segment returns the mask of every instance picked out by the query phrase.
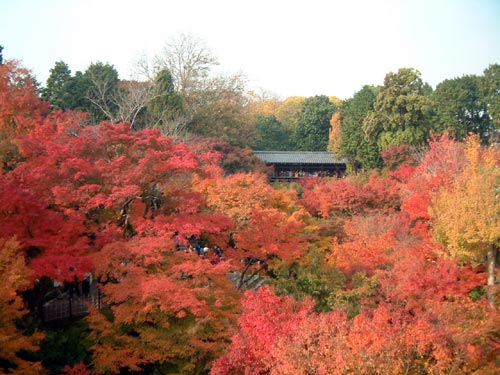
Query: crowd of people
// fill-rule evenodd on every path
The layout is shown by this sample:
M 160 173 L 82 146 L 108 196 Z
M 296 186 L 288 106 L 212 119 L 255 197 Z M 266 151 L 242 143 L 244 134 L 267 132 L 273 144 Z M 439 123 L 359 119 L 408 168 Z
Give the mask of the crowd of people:
M 211 250 L 207 245 L 202 246 L 200 242 L 194 238 L 189 238 L 189 245 L 185 245 L 178 241 L 176 241 L 176 248 L 178 251 L 191 252 L 196 252 L 197 255 L 205 259 L 210 259 L 211 264 L 216 264 L 220 263 L 223 259 L 223 251 L 217 244 Z

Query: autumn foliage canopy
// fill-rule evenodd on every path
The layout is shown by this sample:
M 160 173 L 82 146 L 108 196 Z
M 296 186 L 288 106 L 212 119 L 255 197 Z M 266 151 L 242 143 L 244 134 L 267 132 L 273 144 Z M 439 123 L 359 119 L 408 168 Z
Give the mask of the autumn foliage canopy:
M 223 153 L 179 143 L 153 129 L 133 131 L 129 123 L 85 125 L 85 113 L 50 111 L 16 62 L 0 65 L 0 140 L 2 168 L 0 188 L 0 372 L 22 374 L 48 373 L 36 353 L 44 339 L 43 323 L 28 329 L 21 322 L 40 318 L 40 312 L 24 299 L 43 279 L 61 285 L 80 283 L 91 273 L 102 297 L 100 308 L 90 307 L 85 319 L 89 332 L 89 359 L 65 364 L 60 371 L 69 374 L 281 374 L 495 374 L 500 365 L 500 316 L 495 263 L 500 242 L 499 221 L 500 152 L 496 146 L 483 147 L 475 137 L 460 143 L 446 136 L 433 136 L 423 156 L 374 174 L 336 179 L 305 178 L 296 185 L 278 188 L 269 184 L 264 173 L 224 173 Z M 195 245 L 207 246 L 208 254 L 199 253 Z M 258 278 L 260 289 L 245 283 Z M 214 246 L 221 248 L 222 257 L 215 252 Z

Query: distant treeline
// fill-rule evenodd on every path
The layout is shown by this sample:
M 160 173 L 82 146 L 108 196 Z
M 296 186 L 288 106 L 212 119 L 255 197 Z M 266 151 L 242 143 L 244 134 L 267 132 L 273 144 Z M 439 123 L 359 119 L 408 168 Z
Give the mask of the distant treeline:
M 158 128 L 164 134 L 183 141 L 197 137 L 213 138 L 236 146 L 262 150 L 301 150 L 318 151 L 328 149 L 335 152 L 339 158 L 347 158 L 352 166 L 361 164 L 365 168 L 379 168 L 388 163 L 383 159 L 405 158 L 408 153 L 414 154 L 420 152 L 432 134 L 447 132 L 459 141 L 471 133 L 479 135 L 481 140 L 487 144 L 497 140 L 500 123 L 500 64 L 491 64 L 482 75 L 468 75 L 444 80 L 434 89 L 422 79 L 419 71 L 411 68 L 403 68 L 387 74 L 382 86 L 365 86 L 350 98 L 343 100 L 323 95 L 311 97 L 290 97 L 283 100 L 271 96 L 259 95 L 246 89 L 244 75 L 215 75 L 212 68 L 218 64 L 217 60 L 199 39 L 182 34 L 165 45 L 161 54 L 156 56 L 151 65 L 144 57 L 135 64 L 135 80 L 120 79 L 113 65 L 101 62 L 91 63 L 85 71 L 72 73 L 68 65 L 62 61 L 56 62 L 43 88 L 39 89 L 42 99 L 49 102 L 52 110 L 74 110 L 88 113 L 88 124 L 96 124 L 105 120 L 113 122 L 129 121 L 133 129 Z

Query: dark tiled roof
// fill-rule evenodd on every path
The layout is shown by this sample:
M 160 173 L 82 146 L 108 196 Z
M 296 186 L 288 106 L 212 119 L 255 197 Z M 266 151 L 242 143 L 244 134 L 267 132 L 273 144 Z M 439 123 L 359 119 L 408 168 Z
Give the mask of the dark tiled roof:
M 316 152 L 310 151 L 253 151 L 254 155 L 263 161 L 268 164 L 340 164 L 338 163 L 345 164 L 347 159 L 336 160 L 333 153 L 325 151 L 320 151 Z

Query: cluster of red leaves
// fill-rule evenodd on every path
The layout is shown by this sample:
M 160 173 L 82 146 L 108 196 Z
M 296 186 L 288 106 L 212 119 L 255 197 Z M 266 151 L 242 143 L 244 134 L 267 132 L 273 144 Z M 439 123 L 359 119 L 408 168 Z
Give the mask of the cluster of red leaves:
M 401 169 L 401 167 L 405 167 L 410 166 L 417 164 L 417 152 L 415 148 L 402 143 L 401 145 L 393 145 L 386 149 L 382 150 L 381 155 L 384 161 L 384 165 L 391 170 Z
M 239 321 L 240 330 L 233 338 L 228 354 L 215 361 L 211 374 L 271 374 L 337 374 L 354 373 L 358 374 L 449 373 L 468 374 L 481 368 L 482 373 L 494 373 L 495 363 L 487 362 L 495 350 L 488 342 L 488 331 L 484 322 L 499 323 L 499 313 L 490 311 L 486 305 L 474 303 L 458 290 L 460 286 L 453 286 L 452 278 L 455 284 L 467 283 L 460 275 L 461 271 L 448 264 L 433 265 L 419 264 L 417 285 L 409 286 L 394 279 L 390 281 L 405 290 L 404 295 L 392 294 L 371 308 L 366 307 L 351 320 L 343 310 L 317 314 L 313 312 L 310 301 L 298 302 L 291 297 L 277 296 L 269 289 L 263 289 L 254 294 L 248 293 L 243 303 L 243 313 Z M 380 286 L 384 291 L 392 285 L 385 278 Z M 410 256 L 406 262 L 414 261 L 416 257 Z M 403 275 L 397 268 L 393 274 Z M 415 273 L 406 278 L 411 280 Z
M 88 368 L 83 362 L 78 362 L 80 363 L 77 363 L 73 366 L 66 365 L 62 370 L 63 370 L 63 374 L 60 375 L 92 375 L 91 371 Z
M 358 182 L 350 179 L 322 179 L 318 178 L 306 179 L 301 180 L 304 191 L 301 202 L 309 211 L 313 216 L 320 216 L 324 218 L 338 216 L 349 216 L 383 210 L 393 210 L 399 208 L 400 204 L 400 186 L 398 182 L 393 179 L 382 178 L 372 175 L 367 183 Z
M 17 61 L 9 60 L 0 65 L 0 138 L 9 138 L 26 133 L 34 129 L 36 125 L 41 123 L 49 110 L 49 104 L 42 102 L 36 92 L 36 88 L 30 77 L 30 72 L 18 63 Z
M 162 200 L 162 212 L 191 213 L 199 207 L 200 197 L 199 193 L 189 193 L 191 175 L 197 172 L 202 173 L 203 165 L 208 165 L 210 161 L 199 162 L 193 152 L 189 151 L 185 145 L 173 143 L 171 139 L 160 136 L 157 131 L 133 132 L 128 124 L 106 124 L 78 129 L 64 128 L 67 124 L 58 124 L 57 132 L 47 132 L 43 138 L 38 134 L 30 134 L 20 139 L 19 143 L 22 154 L 26 161 L 18 165 L 13 171 L 1 176 L 1 236 L 16 235 L 26 248 L 35 246 L 42 254 L 33 261 L 36 278 L 44 275 L 52 278 L 72 280 L 69 270 L 76 270 L 78 277 L 91 270 L 91 262 L 81 258 L 99 249 L 103 245 L 120 237 L 117 224 L 120 215 L 130 225 L 151 232 L 172 234 L 177 231 L 180 235 L 200 234 L 200 229 L 196 230 L 197 224 L 178 227 L 179 219 L 177 215 L 169 220 L 149 221 L 149 227 L 144 224 L 147 203 L 150 215 L 159 204 L 153 205 L 152 200 Z M 192 224 L 194 220 L 183 220 Z
M 228 374 L 243 374 L 247 375 L 269 373 L 272 363 L 276 361 L 276 356 L 272 349 L 279 338 L 292 337 L 298 333 L 298 326 L 312 310 L 313 305 L 311 301 L 301 303 L 288 296 L 277 297 L 271 288 L 264 287 L 255 292 L 246 292 L 246 297 L 243 302 L 243 313 L 238 322 L 241 330 L 233 336 L 231 347 L 227 355 L 217 360 L 212 368 L 211 374 L 217 375 Z
M 432 195 L 439 189 L 447 187 L 460 172 L 464 168 L 466 161 L 464 151 L 464 144 L 454 141 L 445 134 L 440 136 L 435 136 L 429 143 L 429 149 L 411 175 L 405 177 L 406 185 L 406 194 L 404 194 L 401 209 L 410 214 L 411 220 L 421 220 L 425 222 L 430 218 L 429 207 Z M 405 174 L 400 171 L 395 171 L 395 175 L 400 175 Z

